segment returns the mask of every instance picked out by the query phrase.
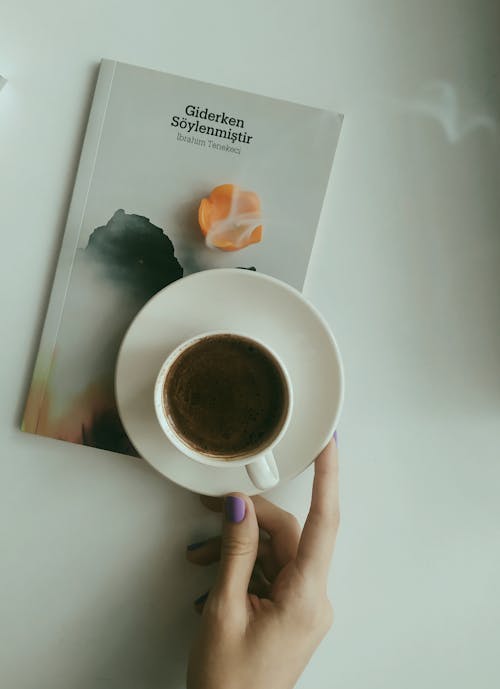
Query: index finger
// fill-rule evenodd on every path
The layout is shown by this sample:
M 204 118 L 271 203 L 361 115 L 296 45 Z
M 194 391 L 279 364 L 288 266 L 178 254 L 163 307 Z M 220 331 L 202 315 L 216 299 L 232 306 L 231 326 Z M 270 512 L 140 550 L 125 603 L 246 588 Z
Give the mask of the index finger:
M 333 553 L 339 521 L 338 472 L 338 456 L 336 443 L 332 440 L 318 456 L 315 461 L 315 469 L 310 509 L 304 526 L 297 553 L 297 564 L 303 572 L 312 572 L 315 576 L 320 575 L 326 577 Z

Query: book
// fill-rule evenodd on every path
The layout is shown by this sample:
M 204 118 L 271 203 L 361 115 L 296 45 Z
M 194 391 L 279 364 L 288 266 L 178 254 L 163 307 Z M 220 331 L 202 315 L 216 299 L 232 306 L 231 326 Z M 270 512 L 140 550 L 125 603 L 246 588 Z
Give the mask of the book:
M 40 346 L 22 424 L 23 431 L 126 454 L 138 455 L 120 423 L 114 396 L 114 369 L 120 343 L 135 315 L 152 296 L 172 282 L 200 270 L 227 267 L 256 270 L 278 278 L 301 290 L 304 281 L 343 119 L 340 114 L 104 59 L 101 63 Z

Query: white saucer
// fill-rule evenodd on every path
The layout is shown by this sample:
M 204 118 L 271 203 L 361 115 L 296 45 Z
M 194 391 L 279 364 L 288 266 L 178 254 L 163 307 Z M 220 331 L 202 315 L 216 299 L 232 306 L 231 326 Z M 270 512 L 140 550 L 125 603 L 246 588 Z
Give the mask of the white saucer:
M 158 471 L 176 483 L 198 493 L 215 496 L 238 490 L 252 495 L 258 492 L 249 479 L 245 467 L 218 468 L 201 465 L 185 456 L 171 444 L 162 431 L 156 418 L 153 400 L 154 383 L 163 361 L 178 344 L 202 332 L 217 330 L 233 331 L 253 336 L 267 344 L 280 355 L 290 375 L 294 393 L 294 409 L 288 430 L 274 452 L 281 480 L 291 479 L 305 469 L 327 443 L 337 425 L 343 398 L 343 377 L 341 360 L 337 345 L 324 319 L 299 292 L 274 278 L 242 269 L 216 269 L 196 273 L 173 283 L 154 296 L 142 309 L 131 324 L 120 349 L 116 371 L 116 396 L 119 413 L 126 431 L 138 452 Z

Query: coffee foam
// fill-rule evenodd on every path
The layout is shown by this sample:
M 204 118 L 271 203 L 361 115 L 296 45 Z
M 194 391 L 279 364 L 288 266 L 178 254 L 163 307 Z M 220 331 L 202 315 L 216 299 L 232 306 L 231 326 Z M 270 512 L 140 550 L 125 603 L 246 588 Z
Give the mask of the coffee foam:
M 278 434 L 286 417 L 289 402 L 286 383 L 279 365 L 271 354 L 264 348 L 250 339 L 232 335 L 217 335 L 206 337 L 185 349 L 172 365 L 166 379 L 164 389 L 164 410 L 170 425 L 180 440 L 194 450 L 221 460 L 229 460 L 256 454 L 271 443 Z

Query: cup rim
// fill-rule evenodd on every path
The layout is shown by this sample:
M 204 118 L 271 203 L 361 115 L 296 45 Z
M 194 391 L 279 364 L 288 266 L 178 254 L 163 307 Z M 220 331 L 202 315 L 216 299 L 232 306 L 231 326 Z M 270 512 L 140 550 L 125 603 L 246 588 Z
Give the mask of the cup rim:
M 283 437 L 289 425 L 293 407 L 293 391 L 291 379 L 287 369 L 280 356 L 268 345 L 258 338 L 241 331 L 224 329 L 203 332 L 187 339 L 182 342 L 173 349 L 163 362 L 156 378 L 154 389 L 154 405 L 156 417 L 165 436 L 176 448 L 189 458 L 202 464 L 219 467 L 244 466 L 250 464 L 273 449 Z M 271 355 L 279 367 L 287 388 L 288 396 L 288 408 L 279 432 L 270 443 L 256 453 L 235 459 L 206 454 L 195 450 L 186 443 L 176 432 L 164 411 L 163 398 L 163 389 L 166 376 L 173 363 L 183 351 L 204 338 L 217 335 L 229 335 L 238 336 L 255 342 Z

